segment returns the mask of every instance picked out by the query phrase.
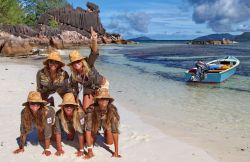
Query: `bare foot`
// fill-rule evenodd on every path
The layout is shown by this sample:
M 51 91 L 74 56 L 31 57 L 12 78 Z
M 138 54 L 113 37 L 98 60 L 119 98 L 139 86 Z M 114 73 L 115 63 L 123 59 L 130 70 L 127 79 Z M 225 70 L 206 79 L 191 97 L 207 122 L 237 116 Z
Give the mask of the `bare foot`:
M 17 154 L 21 152 L 24 152 L 24 148 L 19 148 L 14 151 L 12 152 L 15 154 Z

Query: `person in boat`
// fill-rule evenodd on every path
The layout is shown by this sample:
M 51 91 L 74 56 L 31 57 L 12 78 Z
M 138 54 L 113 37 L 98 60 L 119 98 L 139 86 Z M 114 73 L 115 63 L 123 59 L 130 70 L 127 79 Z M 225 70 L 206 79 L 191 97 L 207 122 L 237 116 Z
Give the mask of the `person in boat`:
M 99 52 L 97 44 L 97 34 L 91 27 L 91 52 L 88 58 L 84 57 L 82 57 L 78 51 L 72 51 L 69 55 L 70 62 L 68 65 L 70 68 L 72 73 L 70 77 L 70 82 L 71 88 L 76 98 L 77 98 L 82 86 L 84 88 L 83 99 L 83 109 L 86 113 L 86 108 L 93 103 L 93 101 L 95 94 L 96 90 L 102 87 L 108 88 L 109 86 L 109 82 L 101 75 L 99 73 L 95 68 L 94 65 L 96 60 L 99 55 Z
M 59 52 L 57 51 L 53 51 L 51 52 L 50 52 L 47 58 L 43 63 L 46 66 L 37 72 L 36 80 L 37 82 L 37 89 L 41 94 L 43 99 L 47 101 L 53 106 L 54 106 L 54 101 L 53 97 L 48 98 L 50 95 L 55 93 L 57 92 L 61 97 L 62 98 L 64 94 L 71 91 L 70 88 L 69 83 L 68 81 L 69 77 L 68 73 L 64 70 L 61 68 L 66 65 L 63 62 Z
M 97 91 L 97 94 L 95 98 L 95 103 L 93 104 L 87 108 L 87 113 L 85 125 L 86 137 L 87 147 L 88 151 L 86 156 L 84 157 L 87 159 L 92 158 L 94 155 L 92 150 L 93 148 L 94 138 L 95 140 L 96 135 L 101 128 L 105 131 L 104 132 L 105 143 L 109 145 L 110 145 L 114 143 L 115 152 L 114 150 L 112 157 L 115 157 L 120 158 L 121 156 L 118 151 L 118 147 L 119 127 L 120 117 L 118 113 L 117 109 L 113 104 L 114 99 L 110 96 L 108 89 L 104 88 L 102 88 Z
M 51 155 L 51 151 L 49 150 L 50 144 L 50 139 L 52 135 L 52 131 L 55 118 L 55 113 L 54 108 L 50 106 L 46 106 L 47 102 L 43 100 L 40 93 L 35 91 L 30 91 L 28 97 L 27 102 L 23 103 L 24 108 L 21 112 L 20 139 L 19 148 L 14 151 L 13 153 L 17 154 L 23 152 L 24 152 L 24 147 L 26 143 L 26 138 L 28 134 L 32 131 L 33 124 L 36 128 L 38 132 L 38 138 L 41 143 L 44 143 L 44 149 L 43 153 L 47 156 Z
M 78 136 L 79 143 L 79 148 L 77 152 L 76 151 L 77 156 L 82 156 L 84 152 L 84 128 L 85 114 L 83 110 L 79 106 L 75 99 L 74 94 L 72 93 L 66 93 L 63 98 L 63 102 L 58 106 L 62 107 L 56 113 L 55 131 L 55 135 L 57 146 L 57 152 L 54 154 L 58 156 L 64 154 L 64 150 L 62 149 L 61 140 L 62 140 L 61 135 L 63 131 L 66 132 L 67 136 L 67 140 L 73 140 L 74 138 L 75 132 L 77 132 Z

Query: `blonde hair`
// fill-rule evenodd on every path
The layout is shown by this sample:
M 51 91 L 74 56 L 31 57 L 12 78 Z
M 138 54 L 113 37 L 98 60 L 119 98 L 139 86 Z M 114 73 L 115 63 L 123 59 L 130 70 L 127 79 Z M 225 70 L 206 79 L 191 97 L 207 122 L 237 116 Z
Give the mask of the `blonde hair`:
M 80 110 L 82 109 L 78 107 L 74 109 L 73 116 L 73 126 L 75 130 L 81 133 L 83 133 L 81 127 L 80 122 L 80 118 L 79 113 L 83 112 L 83 110 Z M 69 127 L 68 129 L 67 121 L 65 117 L 65 112 L 64 114 L 63 106 L 62 109 L 60 113 L 61 123 L 64 130 L 68 135 L 70 132 Z
M 81 74 L 83 74 L 83 75 L 88 77 L 89 73 L 91 70 L 91 69 L 88 64 L 86 60 L 85 59 L 81 60 L 83 69 L 83 70 Z M 73 79 L 80 82 L 77 78 L 77 74 L 78 74 L 76 70 L 75 70 L 72 65 L 71 63 L 70 68 L 72 72 L 72 75 Z
M 37 110 L 37 114 L 35 118 L 31 111 L 31 110 L 28 105 L 26 105 L 23 111 L 23 115 L 24 115 L 22 120 L 23 124 L 24 133 L 26 134 L 30 132 L 32 128 L 32 122 L 34 122 L 36 127 L 36 128 L 40 130 L 45 128 L 45 119 L 48 111 L 48 107 L 40 105 L 42 106 Z

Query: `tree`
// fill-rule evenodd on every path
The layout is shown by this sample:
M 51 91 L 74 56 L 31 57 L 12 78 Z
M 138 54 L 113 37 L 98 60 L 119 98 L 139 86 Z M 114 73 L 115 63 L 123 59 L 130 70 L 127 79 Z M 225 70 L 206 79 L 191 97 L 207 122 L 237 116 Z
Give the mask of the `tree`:
M 22 9 L 21 4 L 16 0 L 0 0 L 0 23 L 3 24 L 19 24 L 23 22 L 24 14 L 23 10 Z
M 42 14 L 53 8 L 60 8 L 68 4 L 67 0 L 21 0 L 21 2 L 23 5 L 24 10 L 26 14 L 24 21 L 26 25 L 33 26 Z

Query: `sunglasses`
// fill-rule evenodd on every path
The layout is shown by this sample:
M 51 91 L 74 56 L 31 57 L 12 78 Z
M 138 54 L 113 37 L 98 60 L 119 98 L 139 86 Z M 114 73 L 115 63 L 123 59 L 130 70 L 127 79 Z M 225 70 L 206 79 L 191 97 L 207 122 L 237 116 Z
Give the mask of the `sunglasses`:
M 74 109 L 75 107 L 75 105 L 66 105 L 62 106 L 65 108 L 69 108 Z
M 49 64 L 58 64 L 58 61 L 50 60 L 49 59 Z
M 28 103 L 31 105 L 38 106 L 42 104 L 38 102 L 37 102 L 32 102 Z

